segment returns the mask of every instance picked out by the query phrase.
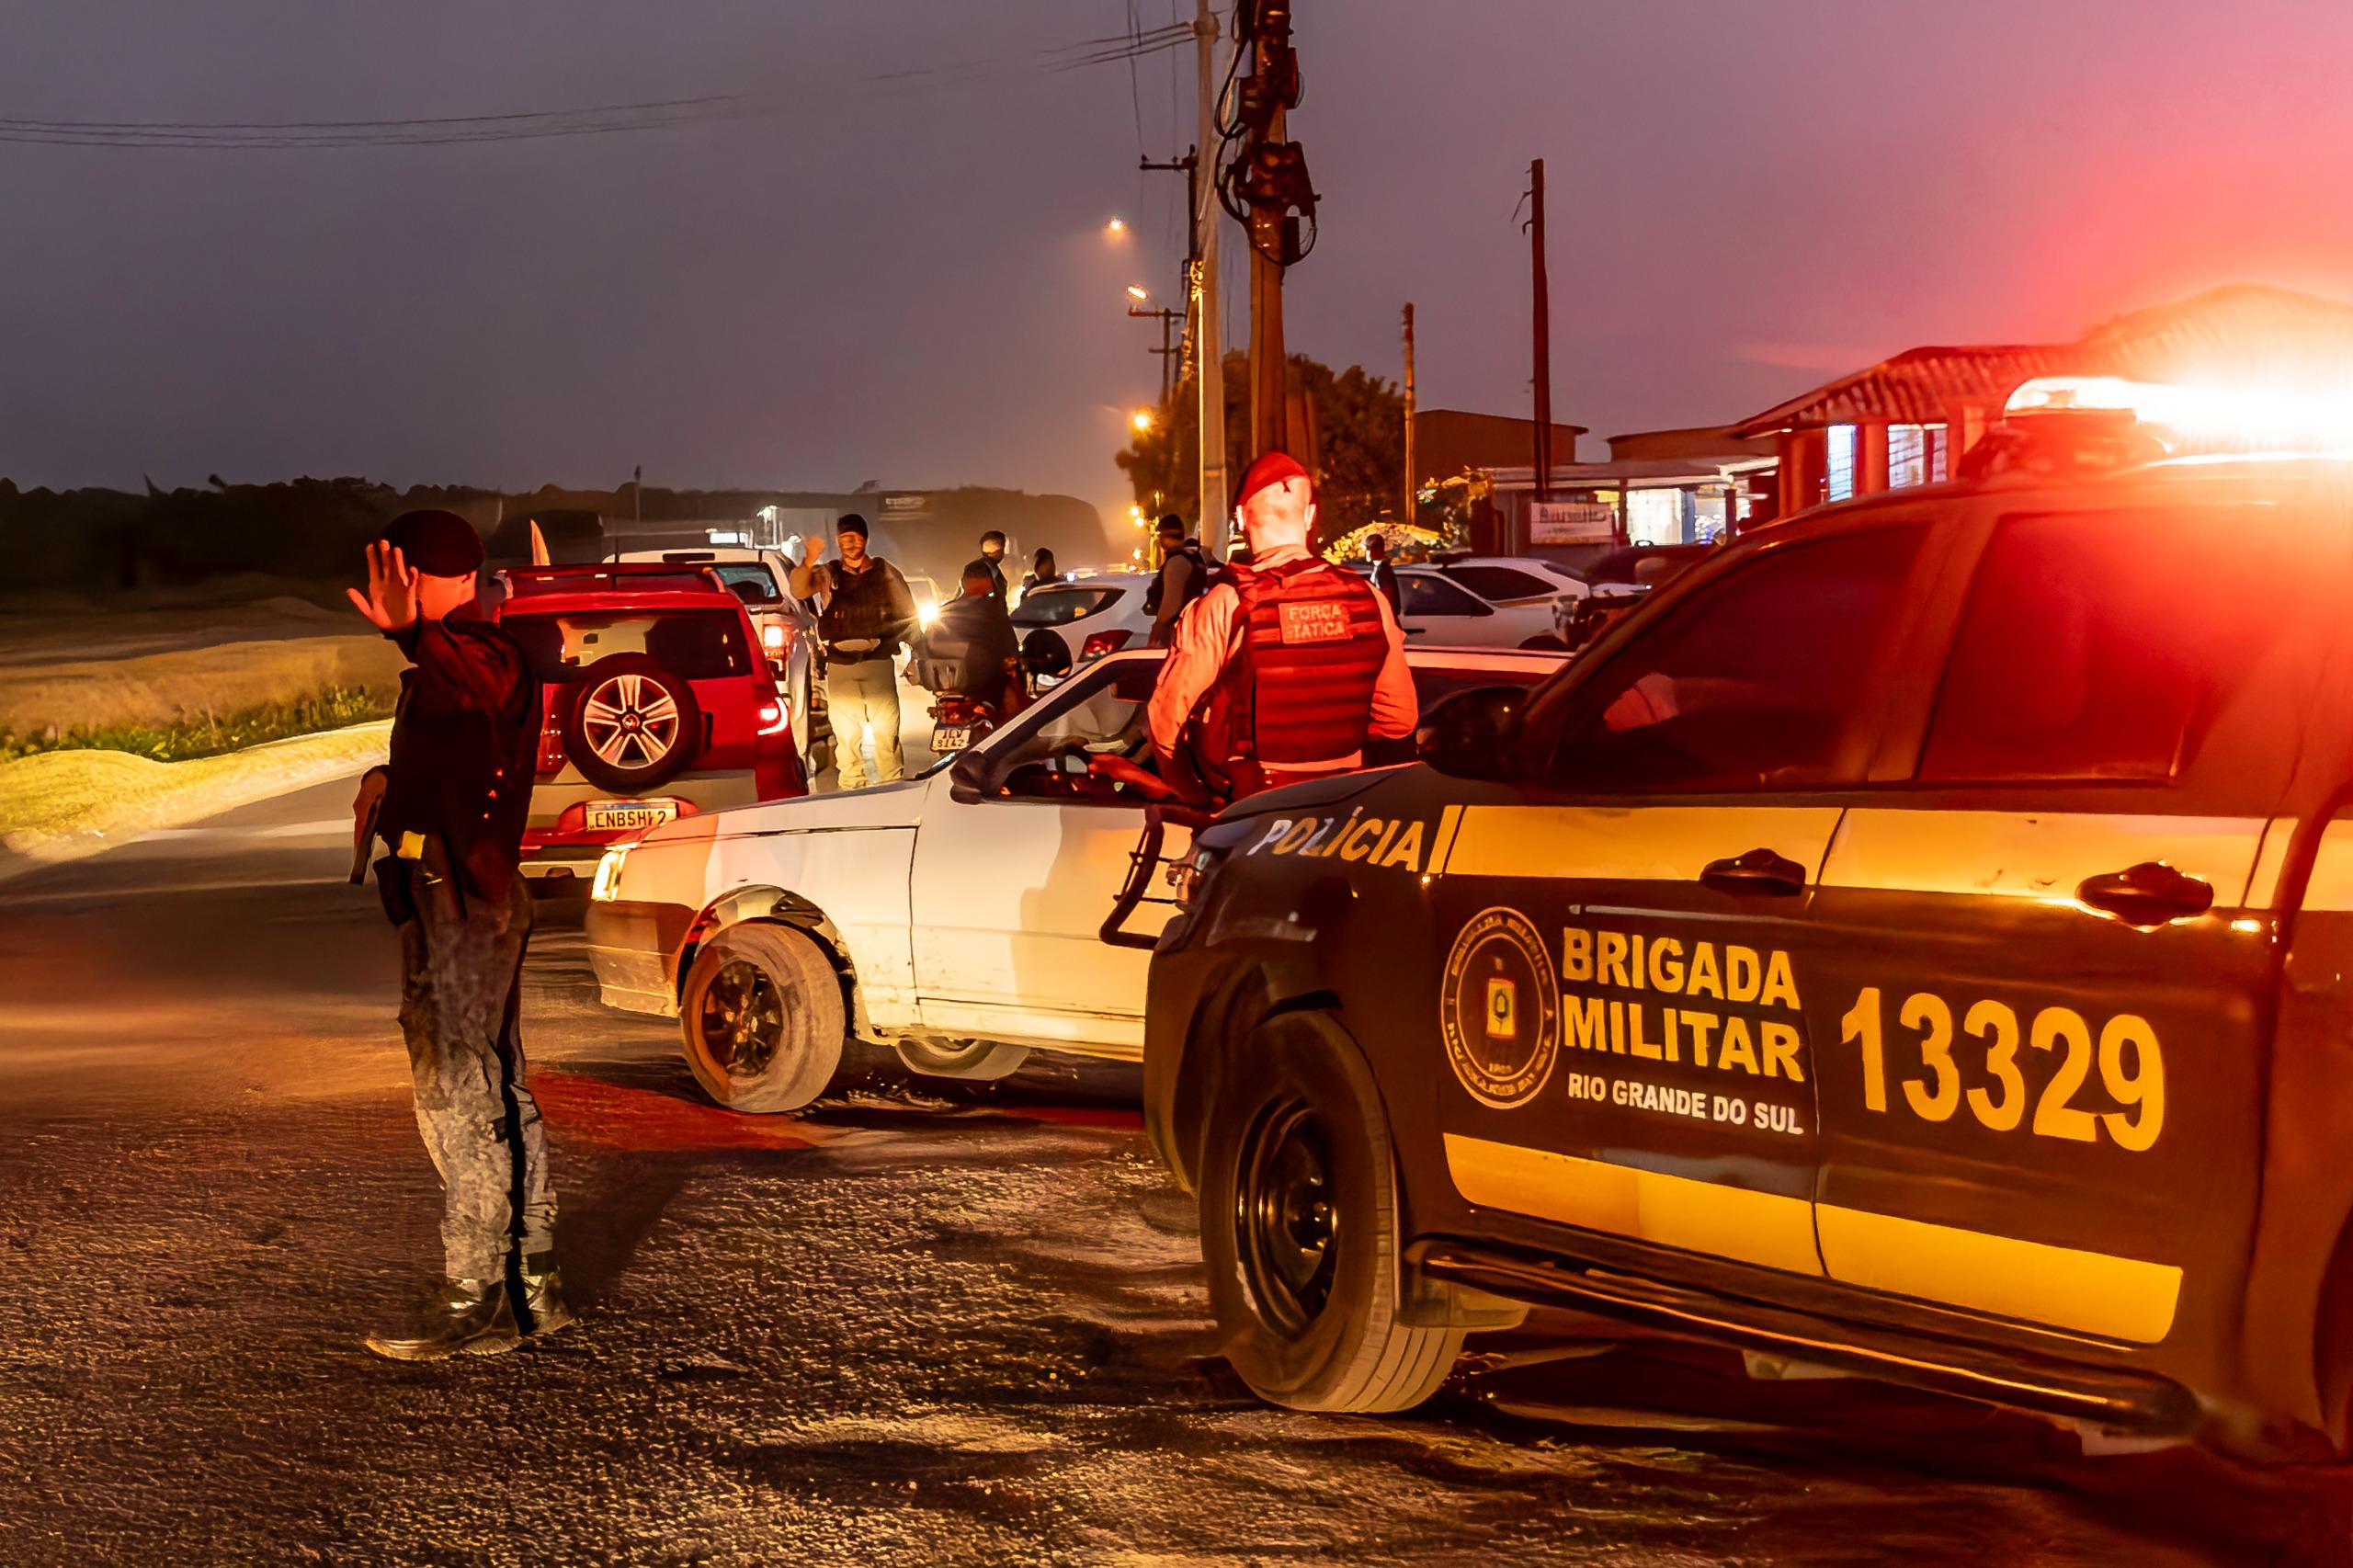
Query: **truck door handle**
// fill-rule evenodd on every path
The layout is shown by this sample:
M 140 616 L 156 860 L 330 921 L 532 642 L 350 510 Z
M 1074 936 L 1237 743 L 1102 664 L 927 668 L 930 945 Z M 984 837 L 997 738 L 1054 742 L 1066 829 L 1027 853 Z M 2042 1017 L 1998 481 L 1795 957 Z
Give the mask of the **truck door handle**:
M 1703 884 L 1728 892 L 1787 896 L 1801 893 L 1807 883 L 1804 868 L 1768 848 L 1759 846 L 1736 857 L 1713 861 L 1703 868 L 1699 879 Z
M 2143 861 L 2120 871 L 2091 876 L 2079 884 L 2075 895 L 2080 902 L 2138 928 L 2154 929 L 2175 921 L 2202 915 L 2213 906 L 2214 892 L 2211 884 L 2159 861 Z

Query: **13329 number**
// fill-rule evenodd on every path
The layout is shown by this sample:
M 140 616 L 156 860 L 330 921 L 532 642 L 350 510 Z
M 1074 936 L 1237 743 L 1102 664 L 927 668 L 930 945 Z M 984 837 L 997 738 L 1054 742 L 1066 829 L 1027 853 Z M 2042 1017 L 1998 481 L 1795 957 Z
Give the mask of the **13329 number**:
M 1923 1075 L 1904 1078 L 1897 1085 L 1910 1112 L 1927 1121 L 1946 1122 L 1965 1101 L 1977 1120 L 1993 1131 L 2012 1131 L 2025 1120 L 2030 1093 L 2019 1060 L 2020 1046 L 2055 1057 L 2056 1069 L 2033 1099 L 2031 1133 L 2087 1143 L 2105 1137 L 2126 1151 L 2147 1151 L 2162 1131 L 2165 1105 L 2165 1070 L 2160 1044 L 2150 1023 L 2134 1014 L 2118 1014 L 2095 1032 L 2083 1015 L 2063 1006 L 2040 1008 L 2024 1028 L 2015 1008 L 1989 998 L 1971 1004 L 1959 1018 L 1959 1032 L 1973 1041 L 1966 1052 L 1981 1061 L 1988 1085 L 1964 1089 L 1954 1054 L 1956 1023 L 1952 1008 L 1938 994 L 1917 991 L 1905 997 L 1897 1011 L 1898 1026 L 1914 1033 Z M 1883 1003 L 1880 987 L 1866 987 L 1842 1020 L 1842 1040 L 1859 1048 L 1865 1106 L 1877 1113 L 1890 1109 Z M 2073 1104 L 2096 1065 L 2103 1087 L 2120 1109 L 2094 1112 Z

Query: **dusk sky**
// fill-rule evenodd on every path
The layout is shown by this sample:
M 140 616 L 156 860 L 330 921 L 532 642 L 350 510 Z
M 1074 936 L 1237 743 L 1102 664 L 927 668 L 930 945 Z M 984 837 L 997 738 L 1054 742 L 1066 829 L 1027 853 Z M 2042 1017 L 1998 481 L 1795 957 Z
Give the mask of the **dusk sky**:
M 1120 421 L 1157 384 L 1149 324 L 1123 317 L 1125 283 L 1174 293 L 1182 182 L 1135 171 L 1139 148 L 1164 158 L 1192 140 L 1191 50 L 1058 74 L 1026 66 L 1052 47 L 1126 30 L 1130 7 L 1106 0 L 862 0 L 858 3 L 574 0 L 354 6 L 218 0 L 10 6 L 0 113 L 45 119 L 256 121 L 484 114 L 725 93 L 758 94 L 773 115 L 652 133 L 439 147 L 278 151 L 119 150 L 0 144 L 0 472 L 29 485 L 363 473 L 396 482 L 614 484 L 642 462 L 649 484 L 834 487 L 994 483 L 1124 506 Z M 1597 432 L 1728 420 L 1911 344 L 2067 337 L 2108 315 L 2223 279 L 2268 280 L 2353 298 L 2353 8 L 2320 0 L 1633 0 L 1578 5 L 1504 0 L 1296 0 L 1306 100 L 1292 120 L 1324 200 L 1322 244 L 1290 278 L 1291 347 L 1395 377 L 1399 305 L 1416 302 L 1423 406 L 1528 411 L 1527 254 L 1512 215 L 1530 156 L 1545 157 L 1552 191 L 1555 413 Z M 1229 290 L 1228 342 L 1246 341 L 1245 292 Z M 1171 20 L 1172 0 L 1136 0 L 1146 28 Z M 1101 233 L 1115 212 L 1135 224 L 1124 247 Z

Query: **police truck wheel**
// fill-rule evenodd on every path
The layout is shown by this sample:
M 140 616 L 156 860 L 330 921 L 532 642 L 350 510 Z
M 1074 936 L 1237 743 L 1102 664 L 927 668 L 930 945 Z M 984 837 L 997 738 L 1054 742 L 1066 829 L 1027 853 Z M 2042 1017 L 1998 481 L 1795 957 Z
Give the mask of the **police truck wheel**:
M 953 1044 L 902 1040 L 894 1043 L 894 1050 L 904 1066 L 912 1073 L 936 1077 L 973 1081 L 992 1081 L 1007 1076 L 1023 1065 L 1029 1051 L 1024 1047 L 989 1041 L 965 1041 Z
M 846 1018 L 842 984 L 830 961 L 811 938 L 792 927 L 772 923 L 749 923 L 729 927 L 700 948 L 689 971 L 679 1010 L 687 1061 L 701 1086 L 722 1107 L 742 1112 L 772 1113 L 796 1109 L 813 1101 L 831 1083 L 843 1055 Z
M 1318 1014 L 1281 1015 L 1257 1026 L 1243 1051 L 1249 1070 L 1228 1075 L 1210 1112 L 1200 1183 L 1201 1231 L 1213 1304 L 1229 1359 L 1251 1390 L 1272 1403 L 1310 1412 L 1397 1412 L 1420 1403 L 1438 1389 L 1461 1354 L 1463 1329 L 1414 1327 L 1397 1321 L 1401 1291 L 1395 1162 L 1388 1130 L 1369 1068 L 1336 1026 Z

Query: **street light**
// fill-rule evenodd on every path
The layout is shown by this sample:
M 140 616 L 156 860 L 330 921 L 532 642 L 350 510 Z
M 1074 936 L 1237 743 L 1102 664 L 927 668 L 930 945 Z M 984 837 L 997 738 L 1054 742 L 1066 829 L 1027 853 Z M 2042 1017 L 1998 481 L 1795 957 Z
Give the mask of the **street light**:
M 1109 238 L 1117 239 L 1124 236 L 1127 232 L 1127 226 L 1123 219 L 1115 216 L 1110 218 L 1105 226 L 1105 233 Z
M 1150 297 L 1148 290 L 1142 285 L 1130 284 L 1125 290 L 1129 298 L 1140 303 L 1146 301 Z
M 1131 422 L 1132 428 L 1140 434 L 1151 432 L 1155 425 L 1151 410 L 1138 409 L 1131 414 Z

